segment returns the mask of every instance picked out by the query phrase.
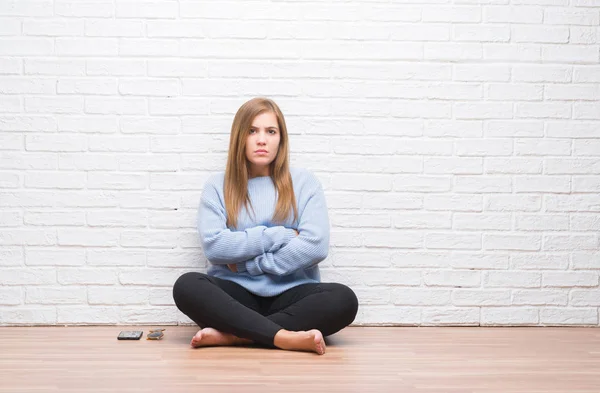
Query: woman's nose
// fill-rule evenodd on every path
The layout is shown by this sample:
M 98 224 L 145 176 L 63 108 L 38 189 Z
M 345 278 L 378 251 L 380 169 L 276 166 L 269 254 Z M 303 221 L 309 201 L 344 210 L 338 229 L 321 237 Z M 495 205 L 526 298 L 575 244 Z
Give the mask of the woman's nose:
M 261 132 L 259 132 L 257 136 L 257 141 L 259 144 L 263 144 L 267 142 L 266 141 L 265 133 Z

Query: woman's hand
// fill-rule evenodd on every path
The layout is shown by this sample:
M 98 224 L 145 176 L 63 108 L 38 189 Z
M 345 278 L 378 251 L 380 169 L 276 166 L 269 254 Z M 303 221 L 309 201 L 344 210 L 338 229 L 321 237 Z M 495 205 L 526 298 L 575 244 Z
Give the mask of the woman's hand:
M 295 229 L 291 228 L 295 231 L 296 235 L 297 237 L 299 234 L 299 232 Z

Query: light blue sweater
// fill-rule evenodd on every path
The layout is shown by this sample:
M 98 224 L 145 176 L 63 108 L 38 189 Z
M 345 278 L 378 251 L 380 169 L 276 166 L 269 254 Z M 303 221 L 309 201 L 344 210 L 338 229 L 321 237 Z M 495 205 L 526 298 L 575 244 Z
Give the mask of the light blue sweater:
M 293 221 L 293 210 L 285 223 L 273 224 L 272 219 L 277 199 L 277 193 L 271 178 L 267 176 L 248 179 L 248 190 L 252 207 L 249 213 L 243 206 L 240 212 L 236 228 L 227 228 L 226 223 L 226 213 L 223 188 L 224 182 L 224 172 L 211 176 L 204 186 L 198 212 L 198 228 L 204 253 L 211 264 L 207 272 L 208 275 L 236 282 L 251 292 L 260 296 L 274 296 L 300 284 L 320 282 L 318 263 L 327 257 L 329 246 L 329 223 L 325 197 L 318 179 L 310 172 L 304 169 L 290 168 L 298 211 L 298 220 Z M 226 264 L 236 264 L 238 272 L 232 272 Z

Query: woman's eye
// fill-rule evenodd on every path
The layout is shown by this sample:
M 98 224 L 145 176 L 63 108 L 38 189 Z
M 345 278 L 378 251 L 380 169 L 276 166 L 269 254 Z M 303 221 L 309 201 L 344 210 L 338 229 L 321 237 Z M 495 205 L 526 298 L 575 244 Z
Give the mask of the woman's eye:
M 277 132 L 274 130 L 269 130 L 270 135 L 271 134 L 275 134 Z
M 255 133 L 256 131 L 254 129 L 250 129 L 249 132 L 251 134 Z

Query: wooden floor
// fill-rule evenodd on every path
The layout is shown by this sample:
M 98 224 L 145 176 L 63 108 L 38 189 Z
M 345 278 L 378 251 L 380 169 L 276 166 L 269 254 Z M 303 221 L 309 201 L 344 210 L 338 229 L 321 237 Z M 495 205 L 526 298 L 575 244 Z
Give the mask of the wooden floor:
M 600 328 L 532 328 L 420 327 L 351 327 L 329 338 L 326 355 L 248 347 L 227 347 L 192 349 L 189 342 L 197 328 L 166 326 L 165 337 L 160 341 L 145 340 L 149 327 L 104 326 L 100 327 L 0 327 L 0 392 L 20 393 L 61 392 L 195 392 L 397 392 L 458 393 L 477 392 L 600 393 Z M 118 341 L 116 337 L 120 330 L 144 330 L 144 337 L 138 341 Z

